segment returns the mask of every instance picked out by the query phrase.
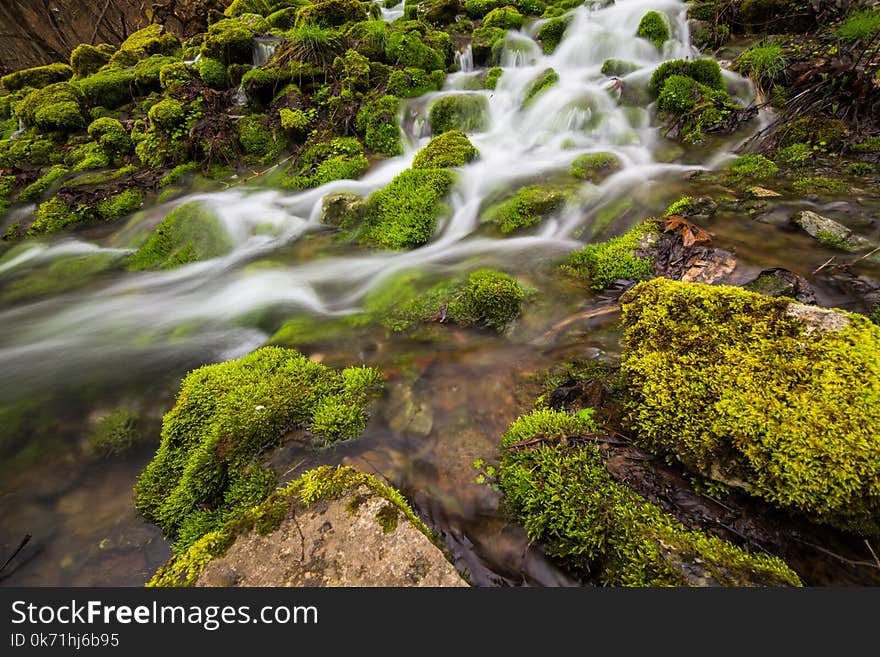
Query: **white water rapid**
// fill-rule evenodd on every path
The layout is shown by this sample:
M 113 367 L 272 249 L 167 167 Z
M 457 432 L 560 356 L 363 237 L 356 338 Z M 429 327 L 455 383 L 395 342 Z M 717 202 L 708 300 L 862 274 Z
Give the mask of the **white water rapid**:
M 445 90 L 412 100 L 402 111 L 409 125 L 422 125 L 431 103 L 445 94 L 476 93 L 487 97 L 491 122 L 487 130 L 469 135 L 481 156 L 462 169 L 449 199 L 451 217 L 439 225 L 430 244 L 405 252 L 358 251 L 351 254 L 257 267 L 246 266 L 286 248 L 309 233 L 327 230 L 320 222 L 321 199 L 330 192 L 349 191 L 365 196 L 385 185 L 409 165 L 415 152 L 431 135 L 408 132 L 406 153 L 384 162 L 361 179 L 332 182 L 317 189 L 296 193 L 239 186 L 227 191 L 197 194 L 145 211 L 138 226 L 153 226 L 182 202 L 197 200 L 218 214 L 235 246 L 228 255 L 169 271 L 111 273 L 84 289 L 0 310 L 0 390 L 6 399 L 32 394 L 62 380 L 72 385 L 121 372 L 133 372 L 192 353 L 215 360 L 237 357 L 263 344 L 270 336 L 250 318 L 262 312 L 332 316 L 358 311 L 366 293 L 391 275 L 412 268 L 463 271 L 490 265 L 518 274 L 562 257 L 588 241 L 594 215 L 619 199 L 640 198 L 672 178 L 701 166 L 659 161 L 662 140 L 650 108 L 622 106 L 600 66 L 611 57 L 635 63 L 639 69 L 622 79 L 624 85 L 645 84 L 653 69 L 663 60 L 698 56 L 689 43 L 685 3 L 675 0 L 619 0 L 602 9 L 577 8 L 558 50 L 546 56 L 532 39 L 543 21 L 533 21 L 520 32 L 511 32 L 500 62 L 504 70 L 495 90 L 462 91 L 482 72 L 461 56 L 461 71 L 449 76 Z M 613 151 L 625 166 L 599 186 L 584 182 L 577 203 L 572 203 L 525 236 L 500 238 L 478 231 L 480 204 L 500 188 L 511 189 L 565 171 L 579 154 Z M 118 253 L 135 226 L 96 245 L 65 238 L 31 241 L 0 259 L 0 277 L 27 265 L 86 252 Z M 660 53 L 652 44 L 633 35 L 642 16 L 651 9 L 667 14 L 675 34 Z M 523 99 L 530 84 L 548 67 L 557 71 L 560 81 L 523 108 Z M 382 11 L 388 20 L 395 17 L 399 8 Z

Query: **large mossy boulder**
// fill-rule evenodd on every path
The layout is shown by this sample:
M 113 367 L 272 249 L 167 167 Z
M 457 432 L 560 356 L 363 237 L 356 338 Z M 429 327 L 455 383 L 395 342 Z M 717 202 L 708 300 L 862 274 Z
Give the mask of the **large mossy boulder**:
M 74 75 L 74 70 L 68 64 L 56 63 L 22 70 L 11 73 L 0 78 L 0 86 L 8 91 L 16 91 L 28 87 L 39 89 L 55 83 L 68 81 Z
M 780 559 L 763 553 L 752 554 L 709 533 L 688 530 L 678 521 L 610 475 L 601 452 L 591 438 L 601 431 L 592 418 L 591 409 L 584 409 L 575 415 L 550 409 L 539 409 L 516 420 L 502 437 L 499 474 L 501 488 L 515 516 L 522 522 L 531 540 L 542 542 L 547 552 L 586 578 L 603 586 L 653 587 L 658 586 L 800 586 L 799 577 Z
M 412 168 L 417 169 L 456 167 L 462 166 L 476 159 L 479 154 L 477 150 L 463 132 L 456 130 L 451 130 L 435 137 L 422 149 L 417 153 L 413 160 Z
M 82 112 L 83 95 L 78 88 L 68 82 L 59 82 L 31 92 L 15 105 L 15 112 L 25 125 L 35 127 L 44 132 L 70 133 L 82 129 L 85 125 L 85 119 Z
M 468 585 L 447 558 L 437 538 L 414 512 L 400 492 L 384 484 L 375 477 L 348 467 L 322 466 L 306 472 L 294 481 L 275 492 L 259 506 L 243 511 L 217 531 L 207 534 L 184 553 L 174 557 L 157 571 L 147 586 L 310 586 L 460 587 Z M 302 550 L 291 555 L 288 538 L 291 534 L 302 537 Z
M 489 108 L 486 96 L 475 93 L 457 93 L 441 96 L 431 106 L 429 112 L 429 122 L 433 133 L 438 135 L 449 130 L 459 130 L 463 132 L 481 132 L 489 127 Z
M 219 529 L 237 513 L 262 502 L 276 486 L 275 473 L 262 467 L 257 456 L 277 443 L 287 431 L 303 427 L 323 442 L 353 438 L 364 430 L 368 416 L 367 404 L 382 384 L 381 374 L 373 368 L 352 367 L 337 371 L 310 360 L 296 351 L 266 346 L 242 358 L 196 369 L 183 379 L 176 404 L 163 418 L 161 442 L 155 456 L 138 477 L 135 488 L 135 505 L 146 519 L 158 525 L 174 543 L 175 552 L 183 551 L 204 534 Z
M 530 227 L 540 222 L 551 215 L 561 210 L 569 199 L 573 197 L 575 190 L 571 186 L 563 185 L 544 184 L 540 185 L 528 185 L 519 188 L 508 198 L 498 203 L 488 206 L 481 214 L 479 221 L 496 225 L 502 233 L 510 233 Z
M 875 536 L 880 534 L 880 367 L 880 328 L 861 315 L 800 304 L 789 299 L 768 297 L 733 287 L 689 284 L 657 279 L 637 285 L 621 299 L 625 340 L 622 368 L 631 391 L 630 422 L 639 439 L 649 450 L 672 456 L 686 466 L 708 477 L 742 489 L 770 503 L 840 529 Z

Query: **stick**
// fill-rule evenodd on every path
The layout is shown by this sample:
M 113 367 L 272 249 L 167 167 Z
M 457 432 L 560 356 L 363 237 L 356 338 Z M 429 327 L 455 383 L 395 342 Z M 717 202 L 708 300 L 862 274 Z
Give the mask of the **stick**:
M 99 29 L 111 4 L 112 0 L 107 0 L 105 5 L 96 22 L 94 31 L 89 41 L 89 44 L 94 44 Z
M 841 561 L 850 565 L 866 567 L 872 568 L 880 570 L 880 564 L 876 564 L 868 561 L 852 560 L 842 556 L 832 551 L 797 537 L 794 537 L 795 540 Z
M 0 572 L 2 572 L 9 564 L 13 560 L 32 538 L 31 534 L 26 534 L 22 540 L 19 545 L 12 554 L 2 566 L 0 566 Z
M 589 319 L 607 314 L 611 314 L 620 310 L 620 306 L 617 304 L 602 308 L 598 308 L 573 315 L 561 321 L 552 327 L 541 336 L 539 340 L 545 340 L 551 338 L 555 334 L 570 325 L 580 320 Z
M 855 264 L 855 263 L 865 259 L 878 252 L 880 252 L 880 246 L 878 246 L 871 251 L 867 253 L 855 260 L 850 264 Z
M 828 260 L 815 270 L 811 273 L 814 275 L 823 269 L 828 265 L 834 260 L 835 256 L 830 257 Z
M 877 564 L 878 567 L 880 567 L 880 560 L 870 544 L 867 538 L 865 538 L 864 541 L 874 559 Z

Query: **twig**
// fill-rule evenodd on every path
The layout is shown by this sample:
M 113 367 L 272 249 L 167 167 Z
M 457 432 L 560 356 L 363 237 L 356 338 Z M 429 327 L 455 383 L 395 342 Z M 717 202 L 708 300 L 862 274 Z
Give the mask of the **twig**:
M 31 540 L 32 536 L 30 534 L 26 534 L 22 540 L 19 545 L 12 554 L 0 568 L 1 573 L 12 561 L 27 544 Z
M 864 541 L 876 563 L 879 568 L 880 566 L 880 559 L 873 549 L 867 538 L 865 538 Z
M 874 568 L 880 570 L 880 563 L 875 564 L 871 562 L 849 559 L 832 551 L 805 540 L 798 537 L 794 537 L 795 540 L 832 557 L 844 563 L 855 566 Z
M 93 44 L 97 36 L 100 27 L 111 4 L 112 0 L 107 0 L 107 1 L 96 22 L 94 30 L 88 44 Z
M 834 260 L 835 256 L 833 256 L 830 258 L 819 267 L 811 273 L 814 275 L 823 269 L 828 265 Z
M 541 336 L 539 340 L 546 340 L 552 337 L 557 333 L 574 323 L 581 320 L 589 319 L 620 311 L 619 303 L 614 305 L 583 312 L 573 315 L 561 321 L 552 327 Z
M 854 264 L 863 260 L 878 252 L 880 252 L 880 246 L 874 248 L 874 249 L 858 258 L 850 264 Z

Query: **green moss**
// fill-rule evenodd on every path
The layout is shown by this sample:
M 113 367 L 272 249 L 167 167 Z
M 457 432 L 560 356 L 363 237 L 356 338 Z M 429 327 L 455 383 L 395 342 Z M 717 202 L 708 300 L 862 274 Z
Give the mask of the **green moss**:
M 457 324 L 467 326 L 486 326 L 500 331 L 519 315 L 526 292 L 513 277 L 503 273 L 487 269 L 481 269 L 470 274 L 465 285 L 448 303 L 446 311 L 449 319 Z
M 104 150 L 108 155 L 115 158 L 132 152 L 132 143 L 128 132 L 118 120 L 113 118 L 105 117 L 96 120 L 91 123 L 88 128 L 88 133 Z
M 629 61 L 617 59 L 608 59 L 603 62 L 601 69 L 601 74 L 611 77 L 621 77 L 633 72 L 638 69 L 638 65 Z
M 796 192 L 802 194 L 813 193 L 818 194 L 827 193 L 831 194 L 845 192 L 849 189 L 849 185 L 844 181 L 831 179 L 826 177 L 805 177 L 794 181 L 792 187 Z
M 536 35 L 537 40 L 545 54 L 552 54 L 561 42 L 570 20 L 566 18 L 553 18 L 542 24 Z
M 272 347 L 264 347 L 240 359 L 200 368 L 192 372 L 183 380 L 176 405 L 164 416 L 161 443 L 153 460 L 138 477 L 135 489 L 135 505 L 146 519 L 157 524 L 169 538 L 176 539 L 174 550 L 180 552 L 206 533 L 219 528 L 239 512 L 264 500 L 274 484 L 273 473 L 262 471 L 255 456 L 279 441 L 286 431 L 295 426 L 312 427 L 316 410 L 333 402 L 363 411 L 381 384 L 381 375 L 373 369 L 358 373 L 333 370 L 312 361 L 295 351 Z M 338 432 L 341 426 L 331 424 L 321 427 L 323 431 Z M 315 432 L 320 439 L 331 439 L 326 433 Z
M 880 531 L 880 440 L 874 428 L 880 418 L 880 329 L 861 315 L 817 309 L 842 325 L 839 331 L 818 329 L 799 318 L 798 306 L 789 299 L 778 299 L 724 286 L 713 287 L 658 279 L 639 285 L 622 298 L 625 341 L 623 369 L 634 397 L 629 410 L 633 428 L 647 448 L 673 455 L 685 465 L 720 481 L 738 481 L 749 493 L 775 505 L 845 530 L 877 535 Z
M 495 27 L 507 30 L 517 30 L 521 28 L 524 20 L 522 15 L 515 7 L 509 6 L 495 8 L 484 17 L 482 24 L 485 27 Z
M 783 126 L 780 131 L 780 137 L 779 141 L 781 146 L 789 146 L 799 142 L 825 150 L 837 149 L 842 145 L 845 139 L 849 134 L 849 130 L 844 122 L 836 119 L 824 119 L 809 117 L 803 117 Z
M 779 559 L 761 553 L 750 554 L 712 535 L 688 530 L 657 507 L 611 478 L 597 448 L 577 441 L 598 431 L 588 411 L 574 415 L 543 408 L 515 421 L 501 438 L 500 482 L 505 498 L 533 541 L 541 541 L 550 557 L 555 557 L 604 586 L 631 586 L 636 587 L 714 585 L 738 586 L 756 580 L 767 586 L 800 585 L 799 577 Z M 522 443 L 542 438 L 546 443 L 530 447 L 519 447 Z
M 308 127 L 310 123 L 310 119 L 304 111 L 299 109 L 293 110 L 286 108 L 279 109 L 279 116 L 282 126 L 285 130 L 289 130 L 296 133 L 303 133 Z
M 171 98 L 167 98 L 154 104 L 149 110 L 147 115 L 151 125 L 156 129 L 168 133 L 173 132 L 184 124 L 186 120 L 186 113 L 185 106 L 178 100 Z
M 138 417 L 136 413 L 123 409 L 118 409 L 97 420 L 94 427 L 86 439 L 86 449 L 90 454 L 103 458 L 107 458 L 124 454 L 143 439 L 137 427 Z
M 145 59 L 141 60 L 133 67 L 133 71 L 138 89 L 141 95 L 161 90 L 160 77 L 161 71 L 164 66 L 171 64 L 183 64 L 178 58 L 170 57 L 165 55 L 157 54 Z
M 254 530 L 264 535 L 276 530 L 295 506 L 306 509 L 318 503 L 336 500 L 362 487 L 388 501 L 395 509 L 397 513 L 435 544 L 439 544 L 438 539 L 417 516 L 400 492 L 379 481 L 376 477 L 346 466 L 321 466 L 306 472 L 286 486 L 275 491 L 259 506 L 241 511 L 218 530 L 205 535 L 195 543 L 184 553 L 178 554 L 157 570 L 152 579 L 147 583 L 147 587 L 174 587 L 194 585 L 204 568 L 211 560 L 224 554 L 238 536 Z M 381 517 L 377 519 L 383 527 L 390 525 L 391 510 L 384 510 L 383 516 L 387 519 L 383 525 Z M 350 513 L 356 506 L 351 501 L 347 506 Z
M 365 90 L 370 87 L 371 64 L 370 60 L 353 49 L 349 49 L 342 55 L 335 58 L 332 65 L 334 71 L 343 88 Z
M 485 88 L 490 90 L 494 90 L 497 86 L 498 81 L 503 73 L 503 69 L 497 66 L 488 70 L 486 74 L 485 83 Z
M 102 48 L 87 44 L 82 44 L 73 49 L 70 58 L 70 64 L 75 74 L 76 78 L 83 78 L 98 72 L 101 68 L 109 62 L 112 54 L 107 48 Z
M 710 132 L 722 126 L 726 118 L 739 108 L 727 92 L 706 85 L 689 76 L 672 72 L 668 77 L 660 77 L 662 84 L 657 103 L 657 108 L 669 122 L 669 130 L 675 129 L 675 138 L 686 143 L 696 143 L 704 140 L 704 132 Z M 661 72 L 663 64 L 655 73 Z M 718 63 L 713 62 L 716 68 Z
M 0 294 L 0 300 L 4 303 L 14 303 L 24 300 L 32 300 L 42 297 L 59 294 L 87 284 L 101 274 L 116 267 L 120 259 L 119 255 L 105 252 L 65 257 L 57 259 L 47 266 L 37 268 L 21 277 L 7 282 Z
M 690 78 L 699 83 L 716 90 L 721 91 L 726 90 L 719 64 L 713 59 L 704 58 L 695 60 L 673 60 L 662 63 L 655 70 L 650 78 L 649 87 L 653 94 L 659 95 L 667 79 L 674 75 L 682 75 Z
M 386 41 L 385 58 L 388 63 L 404 67 L 420 68 L 427 71 L 440 70 L 446 70 L 448 61 L 452 55 L 452 46 L 448 34 L 441 32 L 432 33 L 436 37 L 443 35 L 432 47 L 431 39 L 416 30 L 410 31 L 394 31 L 389 34 Z
M 402 144 L 400 138 L 400 130 L 397 119 L 400 101 L 396 96 L 386 95 L 361 107 L 356 117 L 356 127 L 363 136 L 366 147 L 372 151 L 392 156 L 402 153 Z
M 158 184 L 160 188 L 168 187 L 182 182 L 188 174 L 195 172 L 198 168 L 198 164 L 194 162 L 190 162 L 178 165 L 177 165 L 160 179 Z
M 115 109 L 132 102 L 137 93 L 135 88 L 136 78 L 132 71 L 116 69 L 105 69 L 77 81 L 73 84 L 78 88 L 93 107 L 103 107 L 109 109 Z
M 11 73 L 0 78 L 0 86 L 9 91 L 14 91 L 30 87 L 36 89 L 40 89 L 49 85 L 69 80 L 73 76 L 74 70 L 66 64 L 57 63 L 21 70 Z
M 863 42 L 867 42 L 880 33 L 880 10 L 876 7 L 871 7 L 852 12 L 842 23 L 835 28 L 835 33 L 840 40 L 846 43 Z
M 494 27 L 480 27 L 473 30 L 471 43 L 473 56 L 475 64 L 480 65 L 487 65 L 494 62 L 494 54 L 497 48 L 503 41 L 507 33 L 505 29 Z
M 370 20 L 350 24 L 345 29 L 345 40 L 349 47 L 359 52 L 373 61 L 382 61 L 386 55 L 386 48 L 389 31 L 388 24 L 383 20 Z
M 736 60 L 736 70 L 751 77 L 759 88 L 767 90 L 780 80 L 787 67 L 787 61 L 781 44 L 763 42 L 744 51 Z
M 848 175 L 856 177 L 860 177 L 872 174 L 877 170 L 875 166 L 865 162 L 856 162 L 848 165 L 843 171 Z
M 237 123 L 240 143 L 243 151 L 248 158 L 263 163 L 271 162 L 277 159 L 286 144 L 286 141 L 283 134 L 269 126 L 263 117 L 255 115 L 242 118 Z
M 874 308 L 870 315 L 869 314 L 869 318 L 875 325 L 880 325 L 880 302 Z
M 252 53 L 253 39 L 258 33 L 267 31 L 268 25 L 264 19 L 256 20 L 249 18 L 255 15 L 245 15 L 240 17 L 223 19 L 210 25 L 201 50 L 202 58 L 218 60 L 227 65 L 234 63 L 250 63 L 252 59 Z
M 803 165 L 812 160 L 815 155 L 815 151 L 809 144 L 799 143 L 795 143 L 787 146 L 776 149 L 776 159 L 781 162 L 790 166 L 798 167 Z
M 180 43 L 178 38 L 159 24 L 152 24 L 131 34 L 120 46 L 119 51 L 142 51 L 148 55 L 161 54 L 168 55 L 175 54 L 179 51 Z
M 681 75 L 673 75 L 666 79 L 658 99 L 657 107 L 662 112 L 666 112 L 678 116 L 688 115 L 700 98 L 697 83 L 689 77 Z
M 350 230 L 358 226 L 366 214 L 366 204 L 361 196 L 351 193 L 329 194 L 322 199 L 322 211 L 321 222 L 327 225 L 338 227 L 344 230 Z
M 39 202 L 54 183 L 69 173 L 69 169 L 62 165 L 54 165 L 48 170 L 42 176 L 22 190 L 17 197 L 19 201 Z
M 542 185 L 533 185 L 519 188 L 511 197 L 486 209 L 480 216 L 480 221 L 486 223 L 494 223 L 504 233 L 512 232 L 535 225 L 548 216 L 561 209 L 572 194 L 573 190 L 564 186 Z
M 101 219 L 108 222 L 116 221 L 138 210 L 145 199 L 143 194 L 139 189 L 131 188 L 101 200 L 96 205 L 96 210 Z
M 558 82 L 559 76 L 557 72 L 551 68 L 547 68 L 537 77 L 527 89 L 524 96 L 523 107 L 527 106 L 535 100 L 538 96 Z
M 71 150 L 66 156 L 64 161 L 66 165 L 70 166 L 73 171 L 82 171 L 106 168 L 110 166 L 110 158 L 105 150 L 98 143 L 90 141 Z
M 653 257 L 649 257 L 638 255 L 643 246 L 657 236 L 657 229 L 652 223 L 645 222 L 636 226 L 624 235 L 612 238 L 599 244 L 591 244 L 570 256 L 568 262 L 563 266 L 564 270 L 577 276 L 587 278 L 594 290 L 603 290 L 616 280 L 643 280 L 654 276 Z
M 34 222 L 29 230 L 29 234 L 38 234 L 55 232 L 75 223 L 79 220 L 79 216 L 68 208 L 67 203 L 56 197 L 40 204 L 37 209 Z
M 852 145 L 850 149 L 856 152 L 873 153 L 880 152 L 880 135 L 869 137 Z
M 26 126 L 32 126 L 42 131 L 68 133 L 80 130 L 86 124 L 81 109 L 82 96 L 74 86 L 66 82 L 60 82 L 32 91 L 15 105 L 15 113 L 23 121 Z
M 226 17 L 234 18 L 246 14 L 257 14 L 265 16 L 272 12 L 272 5 L 266 0 L 234 0 L 223 12 Z
M 451 130 L 459 130 L 463 132 L 479 132 L 485 130 L 488 126 L 488 101 L 484 95 L 480 94 L 463 93 L 441 96 L 432 104 L 429 113 L 429 121 L 433 133 L 438 135 Z
M 365 21 L 368 17 L 367 7 L 366 3 L 355 0 L 324 0 L 310 4 L 299 9 L 296 15 L 296 25 L 311 23 L 330 26 L 339 26 L 351 22 Z
M 445 73 L 438 71 L 427 72 L 422 69 L 409 67 L 401 70 L 394 70 L 389 76 L 386 87 L 388 94 L 401 98 L 412 98 L 420 96 L 432 91 L 436 91 L 441 89 L 445 80 Z
M 665 14 L 655 11 L 648 11 L 642 18 L 639 24 L 636 32 L 636 36 L 646 39 L 655 45 L 658 49 L 662 49 L 663 44 L 672 37 L 668 19 Z
M 586 154 L 579 156 L 572 162 L 570 170 L 571 174 L 580 179 L 588 180 L 597 185 L 614 172 L 618 171 L 622 168 L 622 164 L 615 154 L 604 152 Z
M 726 168 L 729 172 L 729 177 L 735 180 L 762 180 L 773 176 L 778 173 L 778 166 L 771 160 L 762 155 L 756 154 L 747 154 L 737 158 Z
M 138 249 L 130 258 L 127 264 L 129 270 L 162 269 L 169 269 L 193 262 L 218 257 L 228 252 L 232 245 L 219 219 L 198 202 L 192 201 L 181 206 L 170 213 L 156 228 L 145 244 Z
M 457 167 L 462 166 L 472 161 L 478 157 L 479 153 L 462 131 L 452 130 L 435 137 L 422 149 L 415 156 L 412 163 L 412 169 L 423 169 Z
M 386 187 L 372 194 L 367 201 L 367 210 L 362 229 L 358 236 L 359 242 L 391 249 L 412 248 L 426 243 L 431 239 L 438 217 L 446 213 L 447 209 L 442 200 L 452 185 L 454 179 L 452 173 L 445 169 L 410 169 L 401 173 Z
M 319 140 L 305 148 L 300 156 L 298 174 L 284 181 L 285 185 L 298 189 L 313 188 L 334 180 L 347 179 L 356 179 L 368 169 L 369 163 L 364 155 L 362 146 L 356 138 L 334 138 L 328 142 Z

